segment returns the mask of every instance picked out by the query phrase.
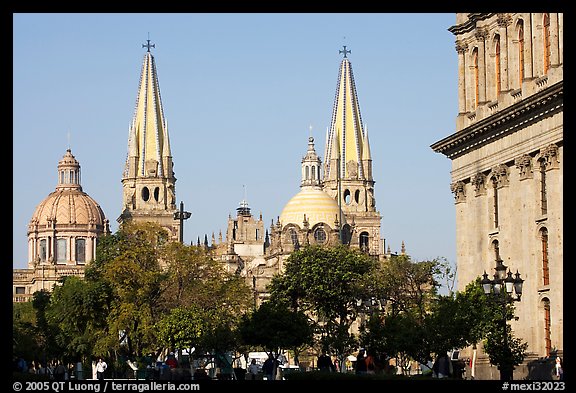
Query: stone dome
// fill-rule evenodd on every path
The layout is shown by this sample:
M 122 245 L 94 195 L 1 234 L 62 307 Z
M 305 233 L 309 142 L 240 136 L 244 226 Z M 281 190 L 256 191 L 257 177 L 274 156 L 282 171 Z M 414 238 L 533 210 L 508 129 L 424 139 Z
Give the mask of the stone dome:
M 48 228 L 53 222 L 57 225 L 72 226 L 83 226 L 102 229 L 105 225 L 106 219 L 103 211 L 98 203 L 86 193 L 77 189 L 58 189 L 47 196 L 37 207 L 31 219 L 30 225 Z
M 68 149 L 58 164 L 58 183 L 55 191 L 49 194 L 37 207 L 32 217 L 30 224 L 30 230 L 38 230 L 44 228 L 49 228 L 53 225 L 62 226 L 79 226 L 86 229 L 93 230 L 102 231 L 107 224 L 107 221 L 103 212 L 98 203 L 82 190 L 80 179 L 80 164 L 72 154 L 70 149 Z
M 319 223 L 324 223 L 333 228 L 336 219 L 340 220 L 340 210 L 337 202 L 321 189 L 316 187 L 303 187 L 300 192 L 290 199 L 283 209 L 279 219 L 282 226 L 290 224 L 295 224 L 302 227 L 305 216 L 309 223 L 310 228 Z M 343 224 L 346 223 L 344 215 L 342 215 Z

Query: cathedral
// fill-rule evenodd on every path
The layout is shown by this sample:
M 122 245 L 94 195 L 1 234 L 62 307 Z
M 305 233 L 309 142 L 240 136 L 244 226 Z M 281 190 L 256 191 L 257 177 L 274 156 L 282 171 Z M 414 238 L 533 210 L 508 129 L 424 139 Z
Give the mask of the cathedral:
M 219 236 L 219 242 L 215 246 L 215 255 L 226 263 L 229 271 L 233 271 L 246 277 L 248 283 L 252 285 L 256 300 L 261 301 L 267 297 L 266 287 L 274 275 L 283 271 L 284 264 L 291 252 L 309 244 L 329 245 L 346 244 L 359 249 L 378 259 L 385 259 L 389 254 L 384 253 L 384 241 L 381 237 L 381 215 L 376 209 L 369 138 L 362 121 L 359 102 L 351 63 L 346 55 L 351 52 L 344 47 L 340 52 L 343 56 L 339 69 L 337 87 L 330 126 L 327 131 L 324 163 L 317 153 L 314 138 L 309 136 L 306 150 L 301 160 L 301 176 L 300 189 L 286 204 L 280 214 L 265 233 L 261 216 L 257 220 L 252 216 L 246 200 L 241 201 L 236 218 L 229 217 L 225 243 Z
M 376 258 L 385 259 L 384 242 L 380 235 L 381 215 L 376 209 L 369 138 L 362 120 L 353 72 L 348 56 L 351 52 L 344 46 L 340 52 L 343 56 L 340 67 L 331 123 L 327 131 L 324 163 L 317 153 L 313 136 L 308 139 L 307 149 L 301 161 L 301 189 L 292 197 L 269 228 L 265 228 L 262 216 L 254 217 L 246 200 L 241 201 L 235 217 L 229 216 L 225 238 L 212 236 L 211 248 L 215 259 L 222 262 L 228 271 L 241 275 L 253 289 L 256 302 L 266 298 L 266 286 L 274 275 L 282 272 L 285 261 L 292 251 L 309 244 L 337 245 L 346 244 L 360 249 Z M 69 149 L 58 166 L 60 181 L 56 190 L 39 205 L 30 222 L 28 233 L 29 248 L 28 269 L 15 269 L 13 273 L 13 302 L 27 301 L 39 289 L 51 290 L 60 277 L 68 275 L 84 276 L 84 266 L 94 259 L 98 236 L 110 233 L 108 221 L 98 204 L 82 191 L 80 184 L 80 166 Z M 155 46 L 148 41 L 141 46 L 146 49 L 142 65 L 134 113 L 129 127 L 127 155 L 122 180 L 122 209 L 116 221 L 156 222 L 167 230 L 172 240 L 182 240 L 182 224 L 189 215 L 176 207 L 176 191 L 168 128 L 162 105 L 155 60 L 151 50 Z
M 529 344 L 524 363 L 516 368 L 513 378 L 543 379 L 540 375 L 530 374 L 536 364 L 552 356 L 563 356 L 563 37 L 563 13 L 457 13 L 457 24 L 448 29 L 454 34 L 458 56 L 458 110 L 455 133 L 433 144 L 431 149 L 448 157 L 452 162 L 451 178 L 456 214 L 456 248 L 459 292 L 483 273 L 492 278 L 496 268 L 512 274 L 519 273 L 524 280 L 520 301 L 514 303 L 516 318 L 510 322 L 514 335 Z M 460 352 L 472 360 L 476 379 L 498 379 L 498 372 L 481 349 L 468 348 Z

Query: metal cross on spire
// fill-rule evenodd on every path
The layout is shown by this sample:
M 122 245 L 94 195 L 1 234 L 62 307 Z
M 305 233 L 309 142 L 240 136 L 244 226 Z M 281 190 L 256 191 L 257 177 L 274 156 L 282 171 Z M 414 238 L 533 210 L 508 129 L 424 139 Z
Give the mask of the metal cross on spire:
M 345 48 L 347 48 L 345 44 L 343 47 L 343 50 L 339 50 L 339 53 L 344 54 L 344 58 L 347 58 L 347 54 L 352 52 L 350 51 L 352 50 L 348 50 Z
M 155 48 L 155 44 L 150 44 L 150 39 L 148 39 L 147 42 L 147 44 L 142 44 L 143 49 L 144 48 L 146 47 L 148 52 L 150 52 L 150 48 Z

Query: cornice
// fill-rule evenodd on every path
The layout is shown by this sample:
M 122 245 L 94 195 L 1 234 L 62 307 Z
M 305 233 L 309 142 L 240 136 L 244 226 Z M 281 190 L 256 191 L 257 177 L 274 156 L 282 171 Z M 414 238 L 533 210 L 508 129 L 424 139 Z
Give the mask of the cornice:
M 501 138 L 506 135 L 510 134 L 522 127 L 539 120 L 541 116 L 555 113 L 563 108 L 563 80 L 546 89 L 531 96 L 497 113 L 467 127 L 431 145 L 432 149 L 437 153 L 441 153 L 452 159 L 457 157 L 471 150 L 491 142 L 496 138 Z
M 491 17 L 496 13 L 468 13 L 468 20 L 464 23 L 450 27 L 448 30 L 455 35 L 463 34 L 471 31 L 475 29 L 478 21 L 482 21 Z

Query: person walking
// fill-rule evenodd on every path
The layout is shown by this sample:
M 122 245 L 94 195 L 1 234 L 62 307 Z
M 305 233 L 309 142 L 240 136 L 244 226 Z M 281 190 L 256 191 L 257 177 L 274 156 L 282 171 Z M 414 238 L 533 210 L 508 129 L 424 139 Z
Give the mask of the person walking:
M 248 371 L 249 379 L 254 380 L 256 380 L 259 372 L 259 368 L 255 358 L 253 358 L 248 368 Z
M 274 359 L 272 354 L 270 353 L 268 358 L 264 363 L 262 367 L 262 369 L 267 380 L 274 380 L 274 374 L 276 371 L 278 362 Z
M 323 350 L 317 361 L 317 365 L 320 371 L 326 372 L 330 372 L 334 371 L 334 365 L 332 362 L 331 358 L 327 355 L 326 350 Z
M 361 348 L 358 353 L 355 368 L 355 373 L 358 375 L 363 375 L 367 374 L 366 354 L 365 349 Z
M 96 365 L 96 369 L 97 379 L 99 380 L 103 380 L 104 378 L 104 372 L 106 371 L 107 367 L 107 365 L 102 358 L 99 358 L 99 359 Z

